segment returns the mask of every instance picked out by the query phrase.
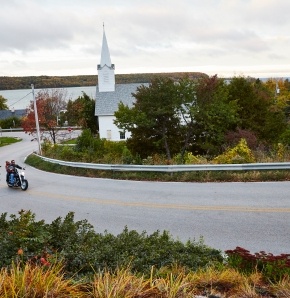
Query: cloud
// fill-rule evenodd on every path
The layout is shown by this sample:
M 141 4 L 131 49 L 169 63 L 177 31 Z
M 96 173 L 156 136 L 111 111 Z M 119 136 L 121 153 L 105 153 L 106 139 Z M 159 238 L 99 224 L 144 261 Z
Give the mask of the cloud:
M 283 0 L 205 0 L 201 1 L 193 0 L 166 1 L 162 0 L 135 1 L 101 0 L 61 0 L 25 0 L 0 0 L 0 39 L 0 75 L 19 75 L 24 73 L 28 75 L 49 74 L 96 74 L 96 66 L 99 62 L 102 37 L 102 25 L 104 21 L 112 60 L 116 65 L 116 71 L 123 73 L 133 69 L 137 71 L 144 69 L 150 70 L 180 68 L 198 71 L 197 66 L 223 65 L 225 69 L 235 65 L 277 65 L 290 64 L 288 53 L 290 49 L 289 34 L 290 21 L 286 12 L 290 10 L 290 2 Z

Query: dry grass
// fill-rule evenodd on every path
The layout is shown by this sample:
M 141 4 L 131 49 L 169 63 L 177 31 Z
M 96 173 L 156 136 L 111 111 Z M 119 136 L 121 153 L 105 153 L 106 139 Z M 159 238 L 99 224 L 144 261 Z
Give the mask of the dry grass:
M 121 298 L 148 297 L 154 297 L 155 291 L 154 287 L 150 286 L 150 280 L 145 280 L 143 276 L 139 277 L 132 274 L 129 269 L 119 269 L 114 273 L 106 272 L 95 275 L 92 287 L 92 297 L 97 298 L 116 298 L 123 297 Z
M 282 298 L 289 298 L 290 296 L 290 277 L 288 276 L 286 276 L 283 280 L 277 283 L 272 285 L 270 288 L 271 288 L 271 292 L 277 297 Z
M 160 278 L 154 279 L 151 285 L 157 290 L 157 297 L 166 297 L 171 298 L 178 297 L 182 298 L 189 297 L 194 297 L 193 295 L 198 292 L 196 288 L 195 288 L 194 284 L 190 282 L 190 274 L 185 275 L 182 273 L 178 274 L 177 276 L 171 273 L 164 278 Z
M 95 276 L 93 287 L 92 297 L 97 298 L 114 298 L 118 297 L 131 298 L 154 298 L 158 297 L 167 298 L 192 298 L 200 296 L 207 297 L 211 295 L 222 298 L 286 298 L 290 298 L 290 278 L 285 279 L 277 284 L 266 283 L 261 273 L 256 272 L 246 276 L 233 269 L 225 268 L 221 270 L 210 268 L 204 269 L 197 272 L 187 272 L 181 268 L 170 271 L 166 267 L 164 272 L 152 272 L 150 278 L 138 277 L 132 274 L 129 269 L 123 270 L 119 270 L 113 274 L 108 272 L 101 274 Z
M 78 286 L 73 284 L 73 282 L 64 278 L 64 274 L 62 272 L 62 267 L 58 265 L 51 266 L 49 269 L 43 266 L 34 266 L 30 264 L 23 266 L 13 264 L 10 268 L 2 268 L 0 272 L 0 298 L 14 298 L 18 297 L 37 298 L 65 298 L 69 297 L 76 298 L 80 298 L 85 297 L 83 293 L 80 292 Z
M 29 298 L 75 298 L 162 298 L 192 298 L 200 296 L 207 297 L 211 295 L 222 298 L 290 298 L 290 278 L 288 275 L 282 280 L 275 284 L 266 281 L 261 274 L 257 272 L 250 275 L 244 275 L 233 269 L 225 268 L 220 269 L 212 268 L 203 269 L 196 272 L 187 272 L 182 268 L 166 269 L 156 272 L 152 269 L 150 278 L 135 275 L 128 269 L 120 269 L 113 273 L 107 272 L 96 274 L 92 282 L 88 284 L 75 284 L 71 279 L 66 279 L 63 273 L 61 264 L 55 265 L 48 268 L 28 264 L 22 267 L 18 265 L 12 265 L 10 269 L 2 268 L 0 272 L 0 298 L 14 298 L 18 297 Z

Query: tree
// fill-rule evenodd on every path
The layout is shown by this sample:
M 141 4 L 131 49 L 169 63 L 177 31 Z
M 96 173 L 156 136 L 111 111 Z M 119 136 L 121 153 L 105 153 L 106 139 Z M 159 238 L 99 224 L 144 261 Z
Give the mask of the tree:
M 142 149 L 138 153 L 142 155 L 164 152 L 169 161 L 171 158 L 172 151 L 177 141 L 176 138 L 176 131 L 179 126 L 180 119 L 176 113 L 176 89 L 174 81 L 169 78 L 159 78 L 159 77 L 152 80 L 149 86 L 141 85 L 133 95 L 137 99 L 132 109 L 122 103 L 119 106 L 119 110 L 115 112 L 116 119 L 114 123 L 121 129 L 127 130 L 131 132 L 131 139 L 135 141 L 131 143 L 131 145 L 137 141 L 139 149 Z M 132 148 L 134 153 L 137 149 Z M 130 146 L 130 141 L 129 140 L 128 146 Z
M 229 85 L 229 101 L 236 101 L 239 107 L 239 128 L 243 130 L 249 130 L 255 133 L 259 139 L 269 142 L 273 142 L 277 140 L 280 134 L 285 130 L 286 124 L 286 120 L 282 108 L 277 105 L 274 99 L 274 93 L 272 89 L 267 88 L 267 86 L 260 81 L 256 81 L 250 78 L 238 77 L 233 77 Z
M 206 153 L 211 154 L 219 150 L 224 138 L 225 133 L 236 124 L 237 116 L 236 118 L 237 108 L 235 102 L 227 102 L 228 93 L 224 81 L 215 76 L 211 78 L 205 77 L 195 80 L 191 80 L 185 77 L 178 81 L 174 81 L 170 79 L 159 78 L 152 81 L 148 87 L 144 86 L 139 87 L 133 96 L 137 99 L 132 109 L 121 103 L 117 112 L 115 112 L 116 119 L 115 124 L 121 129 L 127 130 L 131 132 L 131 138 L 127 142 L 131 151 L 145 157 L 154 153 L 160 153 L 164 149 L 168 160 L 171 159 L 172 154 L 180 153 L 182 158 L 186 150 L 191 150 L 197 154 Z
M 194 119 L 192 127 L 193 135 L 191 138 L 191 151 L 197 154 L 201 154 L 214 155 L 220 152 L 225 140 L 225 134 L 235 126 L 237 122 L 237 104 L 233 101 L 228 103 L 228 90 L 224 80 L 218 78 L 216 75 L 211 77 L 204 77 L 195 82 L 195 104 L 192 108 L 193 118 Z
M 197 99 L 196 85 L 197 87 L 196 81 L 191 80 L 187 77 L 180 79 L 176 84 L 177 92 L 177 97 L 178 105 L 176 111 L 178 114 L 180 119 L 179 126 L 179 130 L 183 144 L 180 151 L 182 161 L 185 153 L 185 152 L 189 147 L 192 142 L 194 142 L 195 136 L 196 113 L 198 112 Z
M 272 92 L 273 96 L 273 101 L 278 108 L 284 112 L 288 122 L 289 124 L 290 118 L 290 84 L 288 79 L 282 80 L 284 79 L 273 80 L 275 79 L 268 79 L 265 84 L 268 89 Z
M 8 110 L 8 107 L 6 103 L 7 102 L 7 98 L 6 100 L 1 94 L 0 97 L 0 110 Z
M 36 103 L 40 128 L 42 136 L 44 138 L 47 132 L 55 145 L 57 138 L 59 131 L 57 127 L 58 125 L 57 121 L 61 111 L 66 109 L 67 102 L 65 98 L 66 94 L 63 90 L 59 89 L 51 89 L 49 90 L 42 90 L 37 93 L 36 98 Z M 35 102 L 31 101 L 28 113 L 26 117 L 22 120 L 22 126 L 25 132 L 33 134 L 36 132 L 35 115 L 34 107 L 34 103 Z
M 90 98 L 84 91 L 83 95 L 77 98 L 75 101 L 69 100 L 67 105 L 67 109 L 66 116 L 69 124 L 71 125 L 75 125 L 80 126 L 85 129 L 90 129 L 92 133 L 97 133 L 98 131 L 98 125 L 97 118 L 95 115 L 95 100 Z

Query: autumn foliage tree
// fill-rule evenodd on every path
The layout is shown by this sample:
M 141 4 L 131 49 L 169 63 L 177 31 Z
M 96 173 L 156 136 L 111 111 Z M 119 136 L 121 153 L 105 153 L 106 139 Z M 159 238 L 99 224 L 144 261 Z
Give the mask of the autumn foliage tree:
M 66 92 L 61 89 L 49 89 L 45 90 L 40 90 L 35 97 L 37 109 L 40 129 L 42 138 L 44 137 L 44 134 L 48 134 L 53 143 L 56 143 L 57 139 L 58 131 L 57 127 L 58 125 L 58 118 L 61 112 L 65 109 L 67 105 L 66 98 Z M 34 103 L 35 102 L 31 101 L 28 111 L 27 115 L 22 122 L 22 126 L 25 132 L 34 135 L 36 131 L 36 129 Z

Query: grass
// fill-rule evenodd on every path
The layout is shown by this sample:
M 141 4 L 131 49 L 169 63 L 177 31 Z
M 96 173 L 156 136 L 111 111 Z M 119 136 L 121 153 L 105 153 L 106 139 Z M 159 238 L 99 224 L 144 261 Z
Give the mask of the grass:
M 192 298 L 198 296 L 228 298 L 284 298 L 289 297 L 290 291 L 290 280 L 289 276 L 274 284 L 263 279 L 263 276 L 259 273 L 253 273 L 248 275 L 242 274 L 231 268 L 224 267 L 219 269 L 211 267 L 194 272 L 188 272 L 182 268 L 176 268 L 170 271 L 166 268 L 163 268 L 163 273 L 152 268 L 150 277 L 133 274 L 129 268 L 122 268 L 118 269 L 114 272 L 107 271 L 96 273 L 92 281 L 75 283 L 72 279 L 66 279 L 62 270 L 61 264 L 53 265 L 49 267 L 37 266 L 28 263 L 23 266 L 14 264 L 9 268 L 2 268 L 0 272 L 0 296 L 4 298 L 21 297 L 37 298 L 42 297 L 65 298 L 63 297 L 90 298 L 154 298 L 158 297 L 167 298 Z
M 18 142 L 19 142 L 23 139 L 11 137 L 0 137 L 0 147 L 12 144 Z
M 2 268 L 0 272 L 0 297 L 4 298 L 21 297 L 37 298 L 40 297 L 62 297 L 60 298 L 70 297 L 74 298 L 85 297 L 83 293 L 79 290 L 79 286 L 73 283 L 73 281 L 65 279 L 61 265 L 52 265 L 49 269 L 43 266 L 42 267 L 27 263 L 26 265 L 22 266 L 19 264 L 14 264 L 9 268 Z

